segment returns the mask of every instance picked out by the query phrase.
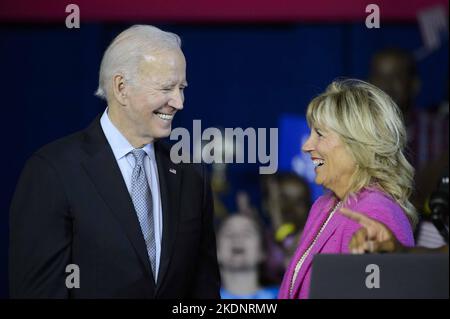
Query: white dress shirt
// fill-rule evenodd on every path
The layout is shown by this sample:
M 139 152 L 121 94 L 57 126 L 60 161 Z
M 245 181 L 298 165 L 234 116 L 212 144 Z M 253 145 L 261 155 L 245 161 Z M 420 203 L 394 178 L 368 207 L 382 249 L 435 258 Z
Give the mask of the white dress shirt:
M 130 153 L 134 148 L 118 129 L 114 125 L 109 118 L 107 108 L 100 119 L 100 123 L 104 133 L 111 147 L 127 187 L 131 196 L 131 187 L 132 173 L 135 163 L 134 156 Z M 158 277 L 161 251 L 162 231 L 162 209 L 157 168 L 154 148 L 153 143 L 144 146 L 143 149 L 148 155 L 144 158 L 144 168 L 151 192 L 153 201 L 153 207 L 154 229 L 156 248 L 156 267 L 155 282 Z

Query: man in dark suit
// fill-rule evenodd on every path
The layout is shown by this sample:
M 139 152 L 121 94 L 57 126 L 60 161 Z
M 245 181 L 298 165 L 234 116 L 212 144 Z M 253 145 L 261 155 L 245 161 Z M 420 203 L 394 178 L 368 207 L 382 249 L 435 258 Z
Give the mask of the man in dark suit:
M 172 117 L 184 106 L 183 90 L 186 86 L 186 64 L 178 36 L 153 27 L 140 25 L 129 28 L 116 37 L 106 51 L 101 64 L 98 95 L 106 99 L 108 107 L 102 115 L 97 117 L 87 129 L 48 144 L 33 154 L 26 164 L 21 176 L 12 202 L 10 216 L 10 295 L 16 298 L 219 298 L 220 281 L 213 224 L 213 205 L 210 186 L 203 167 L 185 163 L 175 164 L 170 160 L 170 150 L 157 139 L 170 136 Z

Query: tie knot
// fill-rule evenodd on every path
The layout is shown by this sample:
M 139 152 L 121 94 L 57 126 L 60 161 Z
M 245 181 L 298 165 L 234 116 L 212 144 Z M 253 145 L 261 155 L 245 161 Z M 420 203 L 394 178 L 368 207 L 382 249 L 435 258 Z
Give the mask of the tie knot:
M 131 151 L 131 152 L 135 159 L 136 163 L 137 166 L 141 166 L 143 165 L 143 161 L 146 154 L 146 152 L 142 149 L 135 149 Z

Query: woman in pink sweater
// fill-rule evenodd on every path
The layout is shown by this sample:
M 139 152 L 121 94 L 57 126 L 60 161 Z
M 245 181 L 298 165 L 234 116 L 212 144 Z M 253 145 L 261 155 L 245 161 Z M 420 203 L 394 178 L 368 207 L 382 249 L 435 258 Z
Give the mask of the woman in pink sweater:
M 359 80 L 334 81 L 324 93 L 312 100 L 307 111 L 307 119 L 312 133 L 301 149 L 310 154 L 315 166 L 316 175 L 315 182 L 325 187 L 329 191 L 317 200 L 312 207 L 297 249 L 284 276 L 278 298 L 287 299 L 308 298 L 312 259 L 315 254 L 326 253 L 332 254 L 349 253 L 348 247 L 352 236 L 361 226 L 356 222 L 340 214 L 340 209 L 344 207 L 361 213 L 381 222 L 388 227 L 404 246 L 414 246 L 413 229 L 418 216 L 408 198 L 412 191 L 413 169 L 404 156 L 403 152 L 406 141 L 406 131 L 398 108 L 389 96 L 374 86 Z

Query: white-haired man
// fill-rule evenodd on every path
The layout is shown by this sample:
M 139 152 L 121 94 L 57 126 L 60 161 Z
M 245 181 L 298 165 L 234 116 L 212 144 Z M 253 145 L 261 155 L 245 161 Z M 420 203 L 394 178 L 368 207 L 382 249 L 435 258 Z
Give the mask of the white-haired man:
M 172 119 L 183 107 L 184 98 L 183 91 L 186 86 L 186 62 L 180 47 L 180 37 L 151 26 L 137 25 L 126 30 L 116 37 L 105 52 L 100 69 L 99 87 L 96 94 L 106 100 L 108 106 L 103 114 L 98 116 L 87 129 L 46 145 L 31 156 L 22 173 L 12 202 L 10 216 L 10 297 L 91 298 L 219 298 L 220 283 L 213 226 L 213 205 L 210 187 L 204 168 L 190 164 L 175 164 L 170 161 L 169 149 L 157 140 L 170 135 Z

